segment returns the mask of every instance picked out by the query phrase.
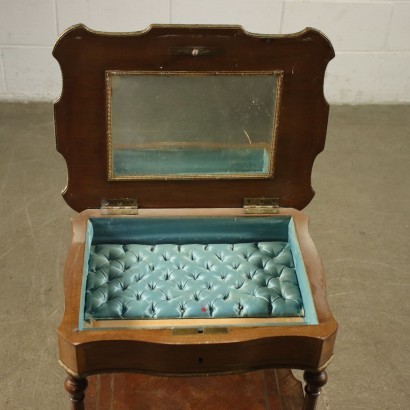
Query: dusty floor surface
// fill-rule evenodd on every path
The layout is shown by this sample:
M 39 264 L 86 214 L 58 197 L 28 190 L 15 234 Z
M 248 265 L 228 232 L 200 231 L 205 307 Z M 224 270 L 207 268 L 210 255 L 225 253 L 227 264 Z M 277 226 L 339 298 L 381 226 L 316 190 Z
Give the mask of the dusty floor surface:
M 328 370 L 329 380 L 320 401 L 320 409 L 410 409 L 410 285 L 409 264 L 410 168 L 410 106 L 373 106 L 347 107 L 331 107 L 327 147 L 315 162 L 312 184 L 317 194 L 305 211 L 311 218 L 311 234 L 322 257 L 327 272 L 329 301 L 333 312 L 340 325 L 335 356 Z M 59 195 L 66 182 L 65 162 L 55 151 L 52 104 L 0 104 L 0 302 L 0 409 L 62 409 L 70 408 L 63 388 L 64 372 L 58 365 L 55 330 L 61 318 L 63 309 L 63 291 L 62 276 L 64 259 L 70 240 L 70 218 L 74 213 Z

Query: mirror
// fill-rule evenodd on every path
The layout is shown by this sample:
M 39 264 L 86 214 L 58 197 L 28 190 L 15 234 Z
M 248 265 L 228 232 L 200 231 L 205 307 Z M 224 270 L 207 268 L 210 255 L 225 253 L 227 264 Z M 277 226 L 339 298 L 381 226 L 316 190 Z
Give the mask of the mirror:
M 107 71 L 109 172 L 108 180 L 147 179 L 235 178 L 266 178 L 272 176 L 274 163 L 275 130 L 277 122 L 277 111 L 281 72 L 244 73 L 230 72 L 196 73 L 178 72 L 131 72 Z

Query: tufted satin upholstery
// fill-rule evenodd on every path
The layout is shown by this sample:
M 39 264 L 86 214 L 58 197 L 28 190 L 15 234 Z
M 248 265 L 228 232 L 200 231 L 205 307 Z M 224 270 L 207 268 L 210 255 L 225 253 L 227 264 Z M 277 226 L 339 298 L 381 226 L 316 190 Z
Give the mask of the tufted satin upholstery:
M 151 245 L 135 244 L 104 244 L 91 246 L 86 287 L 85 319 L 121 319 L 208 318 L 262 317 L 304 316 L 304 311 L 291 251 L 288 242 L 265 242 L 226 244 L 188 244 L 184 245 L 168 244 Z

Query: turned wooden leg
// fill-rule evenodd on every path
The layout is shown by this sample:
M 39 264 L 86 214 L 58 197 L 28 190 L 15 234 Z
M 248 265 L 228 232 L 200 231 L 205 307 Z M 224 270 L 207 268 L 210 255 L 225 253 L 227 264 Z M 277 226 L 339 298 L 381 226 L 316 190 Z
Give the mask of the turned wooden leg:
M 84 403 L 85 391 L 87 387 L 88 383 L 87 378 L 76 378 L 70 375 L 66 378 L 64 386 L 69 395 L 72 405 L 72 410 L 84 410 Z
M 303 407 L 303 410 L 314 410 L 316 407 L 317 401 L 321 391 L 321 387 L 325 385 L 327 381 L 327 373 L 324 370 L 320 371 L 304 371 L 304 379 L 306 383 L 305 390 L 305 395 Z

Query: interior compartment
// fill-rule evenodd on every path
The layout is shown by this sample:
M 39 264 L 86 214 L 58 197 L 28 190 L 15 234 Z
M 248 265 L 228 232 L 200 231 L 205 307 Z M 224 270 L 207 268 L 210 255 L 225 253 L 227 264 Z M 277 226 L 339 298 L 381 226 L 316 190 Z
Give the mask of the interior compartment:
M 243 146 L 239 148 L 165 148 L 157 149 L 153 148 L 149 149 L 115 149 L 113 152 L 113 169 L 114 175 L 118 177 L 134 175 L 144 176 L 167 175 L 176 175 L 180 176 L 187 175 L 193 176 L 198 175 L 212 175 L 216 174 L 221 175 L 244 174 L 267 174 L 269 171 L 269 155 L 268 150 L 262 147 L 251 147 Z
M 80 327 L 91 327 L 99 321 L 98 327 L 111 326 L 141 326 L 156 327 L 171 319 L 176 327 L 194 324 L 215 326 L 223 324 L 236 325 L 317 324 L 317 318 L 292 217 L 287 216 L 247 217 L 209 217 L 89 218 L 87 231 L 82 301 L 80 312 Z

